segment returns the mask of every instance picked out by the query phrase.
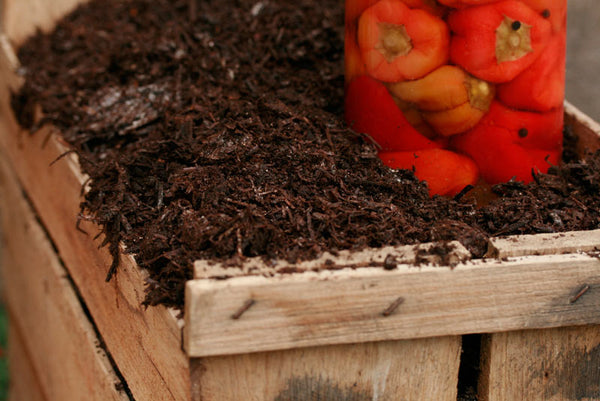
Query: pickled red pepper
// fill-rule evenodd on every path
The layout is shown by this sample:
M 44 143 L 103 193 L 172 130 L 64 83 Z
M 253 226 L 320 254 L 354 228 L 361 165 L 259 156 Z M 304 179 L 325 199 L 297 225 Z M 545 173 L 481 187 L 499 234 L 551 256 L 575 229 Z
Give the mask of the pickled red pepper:
M 455 195 L 469 185 L 476 185 L 482 181 L 493 184 L 514 179 L 530 183 L 536 172 L 547 172 L 548 168 L 559 163 L 562 149 L 563 108 L 565 75 L 566 0 L 346 0 L 345 70 L 346 74 L 345 118 L 351 128 L 368 136 L 378 145 L 382 162 L 392 168 L 412 169 L 418 178 L 428 183 L 430 195 Z

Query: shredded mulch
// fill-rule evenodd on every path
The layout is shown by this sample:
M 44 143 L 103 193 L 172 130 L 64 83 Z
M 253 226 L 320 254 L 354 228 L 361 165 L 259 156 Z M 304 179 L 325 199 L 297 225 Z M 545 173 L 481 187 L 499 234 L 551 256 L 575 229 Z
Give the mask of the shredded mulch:
M 18 51 L 26 83 L 11 101 L 21 124 L 34 131 L 47 122 L 59 128 L 80 157 L 81 168 L 92 178 L 82 206 L 82 215 L 91 215 L 101 227 L 116 261 L 108 270 L 108 280 L 118 271 L 119 243 L 123 242 L 142 268 L 149 270 L 146 303 L 182 307 L 185 281 L 192 277 L 192 262 L 200 258 L 232 262 L 255 256 L 293 261 L 310 259 L 326 251 L 437 241 L 460 240 L 475 257 L 483 257 L 489 236 L 596 229 L 600 224 L 600 152 L 579 161 L 570 150 L 563 164 L 528 185 L 513 181 L 493 188 L 496 198 L 484 206 L 468 193 L 456 199 L 428 198 L 426 184 L 418 181 L 410 171 L 392 171 L 381 164 L 372 143 L 349 130 L 343 122 L 343 8 L 338 0 L 170 0 L 91 1 L 61 22 L 53 33 L 36 35 Z M 35 121 L 35 105 L 41 105 L 45 117 Z

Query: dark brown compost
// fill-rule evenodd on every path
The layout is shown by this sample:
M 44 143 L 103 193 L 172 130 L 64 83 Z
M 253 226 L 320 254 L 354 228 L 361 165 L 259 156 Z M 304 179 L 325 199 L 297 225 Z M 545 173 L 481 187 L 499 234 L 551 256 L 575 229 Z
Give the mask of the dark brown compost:
M 182 307 L 184 282 L 192 277 L 192 261 L 203 258 L 234 262 L 253 255 L 271 259 L 304 260 L 329 251 L 457 239 L 477 257 L 484 255 L 488 236 L 595 229 L 600 223 L 600 154 L 590 155 L 585 162 L 569 157 L 563 166 L 538 177 L 531 186 L 513 182 L 493 187 L 499 198 L 480 208 L 468 194 L 460 199 L 428 198 L 426 184 L 417 181 L 411 171 L 391 171 L 380 164 L 374 147 L 343 124 L 343 2 L 328 0 L 97 0 L 71 14 L 49 35 L 37 34 L 18 51 L 26 84 L 12 99 L 21 124 L 34 130 L 45 122 L 57 126 L 79 154 L 82 168 L 91 178 L 91 187 L 82 204 L 82 213 L 98 222 L 117 261 L 120 241 L 134 254 L 139 265 L 149 271 L 146 303 Z M 39 103 L 45 118 L 35 122 L 33 110 Z

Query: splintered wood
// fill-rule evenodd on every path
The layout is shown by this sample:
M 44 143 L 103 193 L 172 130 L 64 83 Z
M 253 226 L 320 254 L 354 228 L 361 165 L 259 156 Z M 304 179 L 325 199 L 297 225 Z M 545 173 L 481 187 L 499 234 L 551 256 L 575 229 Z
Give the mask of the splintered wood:
M 488 257 L 502 258 L 529 255 L 541 255 L 575 253 L 580 253 L 600 251 L 600 230 L 593 230 L 595 231 L 557 233 L 553 234 L 541 234 L 517 236 L 512 236 L 501 238 L 495 238 L 491 239 L 491 245 L 488 251 Z
M 310 272 L 316 272 L 326 270 L 354 269 L 368 267 L 378 267 L 389 270 L 393 269 L 400 265 L 430 264 L 435 265 L 454 266 L 471 258 L 470 253 L 457 240 L 443 244 L 430 243 L 417 245 L 399 246 L 389 246 L 376 249 L 368 249 L 361 251 L 355 251 L 343 250 L 334 255 L 327 252 L 317 259 L 293 263 L 283 260 L 267 262 L 261 258 L 250 258 L 245 260 L 239 265 L 228 265 L 227 263 L 201 260 L 195 262 L 195 279 L 209 278 L 218 279 L 246 276 L 264 276 L 268 277 L 283 274 Z M 442 249 L 443 256 L 434 252 L 434 248 Z

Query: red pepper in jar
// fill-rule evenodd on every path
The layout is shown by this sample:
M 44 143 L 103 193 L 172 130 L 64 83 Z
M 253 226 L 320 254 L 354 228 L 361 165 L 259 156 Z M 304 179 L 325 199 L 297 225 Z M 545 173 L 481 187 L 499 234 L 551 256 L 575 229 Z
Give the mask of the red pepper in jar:
M 478 166 L 483 179 L 491 184 L 508 181 L 512 178 L 528 183 L 533 179 L 531 172 L 546 172 L 550 166 L 558 164 L 562 149 L 562 136 L 563 116 L 562 109 L 558 109 L 544 113 L 518 111 L 512 110 L 495 101 L 493 102 L 487 115 L 471 130 L 466 133 L 453 137 L 450 146 L 472 157 Z
M 408 121 L 393 99 L 385 86 L 381 83 L 368 76 L 358 76 L 348 86 L 345 99 L 345 118 L 348 125 L 354 130 L 360 133 L 364 133 L 371 137 L 383 150 L 412 150 L 434 148 L 441 147 L 440 143 L 431 140 L 417 131 Z
M 450 47 L 450 59 L 473 75 L 484 80 L 497 83 L 510 81 L 532 64 L 545 48 L 549 40 L 551 32 L 550 23 L 539 14 L 521 2 L 514 0 L 506 0 L 483 5 L 471 7 L 455 11 L 450 14 L 448 21 L 453 35 Z
M 547 111 L 562 106 L 564 98 L 565 78 L 565 58 L 566 40 L 564 35 L 555 35 L 538 59 L 528 68 L 512 81 L 497 86 L 498 99 L 506 105 L 517 109 L 537 111 Z
M 414 104 L 421 111 L 422 117 L 438 134 L 445 136 L 454 135 L 466 131 L 474 126 L 488 110 L 494 96 L 494 85 L 471 76 L 459 67 L 446 65 L 437 69 L 421 79 L 390 84 L 389 89 L 392 94 L 403 101 Z
M 566 28 L 567 4 L 567 0 L 520 0 L 524 3 L 537 12 L 544 18 L 545 18 L 551 23 L 553 32 L 559 32 Z
M 388 82 L 396 82 L 408 79 L 419 79 L 448 61 L 449 33 L 447 25 L 440 19 L 421 9 L 411 9 L 402 2 L 397 0 L 381 0 L 362 13 L 358 23 L 358 42 L 368 73 L 377 80 Z
M 345 24 L 347 28 L 349 24 L 354 26 L 356 29 L 358 18 L 365 10 L 373 5 L 380 0 L 347 0 L 345 3 L 345 10 L 344 8 L 345 16 Z
M 347 84 L 352 81 L 355 77 L 366 74 L 366 68 L 356 41 L 356 27 L 346 26 L 345 32 L 344 51 L 345 83 Z
M 434 15 L 438 17 L 442 17 L 445 13 L 445 9 L 436 2 L 436 0 L 400 0 L 403 2 L 410 8 L 415 8 L 422 9 L 426 11 L 430 14 Z
M 476 184 L 479 176 L 476 164 L 468 157 L 448 150 L 440 149 L 426 149 L 428 150 L 397 152 L 381 152 L 379 155 L 384 164 L 393 169 L 404 169 L 413 170 L 416 176 L 419 180 L 427 182 L 430 196 L 437 195 L 454 196 L 467 186 Z
M 496 2 L 499 0 L 438 0 L 438 2 L 444 5 L 455 8 L 464 8 L 472 6 L 481 5 Z

